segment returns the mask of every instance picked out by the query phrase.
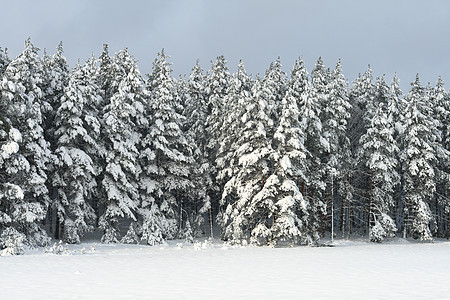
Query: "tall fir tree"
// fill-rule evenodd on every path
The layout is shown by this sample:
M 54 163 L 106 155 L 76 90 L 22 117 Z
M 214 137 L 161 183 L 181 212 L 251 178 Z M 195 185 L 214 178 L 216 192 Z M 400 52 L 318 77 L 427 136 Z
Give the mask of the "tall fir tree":
M 211 210 L 217 210 L 222 189 L 216 181 L 217 174 L 216 161 L 217 152 L 219 148 L 220 140 L 220 134 L 223 128 L 223 121 L 226 110 L 225 96 L 229 87 L 231 78 L 225 57 L 222 55 L 217 57 L 216 61 L 211 62 L 211 70 L 208 71 L 205 88 L 205 93 L 207 101 L 208 113 L 206 121 L 206 134 L 205 138 L 207 142 L 208 154 L 211 169 L 212 185 L 208 191 L 211 201 Z
M 397 229 L 395 223 L 391 217 L 391 210 L 394 206 L 394 188 L 399 182 L 399 175 L 397 172 L 397 154 L 399 150 L 393 136 L 392 127 L 385 108 L 385 103 L 381 102 L 377 110 L 365 135 L 361 136 L 361 151 L 364 158 L 370 174 L 369 211 L 369 236 L 371 241 L 380 242 L 386 237 L 391 237 L 395 235 Z
M 319 90 L 318 86 L 314 87 L 309 81 L 308 73 L 303 62 L 300 58 L 294 67 L 297 78 L 297 103 L 299 111 L 299 121 L 305 132 L 304 142 L 306 150 L 308 168 L 309 172 L 305 181 L 301 182 L 301 190 L 303 198 L 309 202 L 309 226 L 310 236 L 314 237 L 313 241 L 317 240 L 317 236 L 320 225 L 320 216 L 326 213 L 326 205 L 322 198 L 323 191 L 325 190 L 325 182 L 324 180 L 325 170 L 322 166 L 322 157 L 327 145 L 327 141 L 323 136 L 323 124 L 320 118 L 322 114 L 322 106 L 320 93 L 315 92 Z M 319 76 L 318 72 L 316 67 L 316 76 Z
M 449 134 L 450 130 L 450 99 L 448 94 L 445 90 L 444 83 L 441 77 L 439 77 L 434 88 L 431 88 L 428 95 L 430 103 L 433 108 L 431 112 L 431 117 L 435 124 L 435 130 L 434 134 L 435 138 L 434 146 L 437 160 L 435 168 L 436 180 L 436 185 L 435 202 L 433 205 L 433 210 L 436 220 L 436 235 L 439 237 L 448 236 L 448 229 L 444 236 L 445 224 L 449 221 L 448 217 L 450 213 L 450 146 Z
M 54 154 L 57 147 L 57 137 L 55 133 L 56 129 L 55 119 L 57 111 L 61 105 L 61 99 L 68 84 L 69 76 L 69 67 L 65 57 L 62 42 L 60 42 L 54 55 L 50 56 L 45 52 L 43 58 L 43 80 L 40 85 L 43 95 L 43 102 L 42 111 L 44 118 L 44 134 L 46 139 L 49 143 L 52 154 Z M 58 204 L 57 193 L 57 187 L 54 187 L 50 179 L 47 184 L 49 191 L 49 195 L 51 199 L 51 204 L 48 210 L 48 217 L 50 232 L 53 232 L 53 215 L 56 215 L 56 223 L 55 238 L 59 240 L 60 225 L 63 220 L 59 218 L 58 212 L 54 213 L 55 209 Z M 57 169 L 58 160 L 54 159 L 49 165 L 48 177 L 52 178 Z
M 182 131 L 182 116 L 175 111 L 179 100 L 171 73 L 170 65 L 163 49 L 153 64 L 153 69 L 147 82 L 147 89 L 149 93 L 149 98 L 147 106 L 148 113 L 151 117 L 148 134 L 143 137 L 144 151 L 148 153 L 146 158 L 149 162 L 145 167 L 144 172 L 152 182 L 151 200 L 150 207 L 155 206 L 153 211 L 157 212 L 157 206 L 160 213 L 158 224 L 153 225 L 152 214 L 148 214 L 144 221 L 151 225 L 148 230 L 151 236 L 151 228 L 157 227 L 164 239 L 172 239 L 181 234 L 187 221 L 185 208 L 188 198 L 184 195 L 194 186 L 189 178 L 190 174 L 190 165 L 192 161 L 192 149 Z
M 193 68 L 187 83 L 188 92 L 183 115 L 186 119 L 185 126 L 186 137 L 193 146 L 193 164 L 191 170 L 191 178 L 194 186 L 190 194 L 192 198 L 193 210 L 197 212 L 192 223 L 194 235 L 197 236 L 204 230 L 200 229 L 208 218 L 209 233 L 212 238 L 213 234 L 213 220 L 211 202 L 211 198 L 208 191 L 212 189 L 213 182 L 211 170 L 211 165 L 208 159 L 208 155 L 207 142 L 205 138 L 206 134 L 206 129 L 205 125 L 208 113 L 208 108 L 205 90 L 206 79 L 198 60 Z
M 52 158 L 48 142 L 44 139 L 43 126 L 43 117 L 41 112 L 42 102 L 42 93 L 40 87 L 43 73 L 42 62 L 38 54 L 39 49 L 32 44 L 29 38 L 25 43 L 25 50 L 9 64 L 5 71 L 2 84 L 2 96 L 8 103 L 6 112 L 11 122 L 11 126 L 17 129 L 21 136 L 18 151 L 10 161 L 6 171 L 9 175 L 10 183 L 20 186 L 23 192 L 23 197 L 11 209 L 17 217 L 14 223 L 15 229 L 25 236 L 25 243 L 30 246 L 43 245 L 48 242 L 48 237 L 44 230 L 39 226 L 39 221 L 45 218 L 45 212 L 49 204 L 48 190 L 46 186 L 47 176 L 47 167 Z
M 86 122 L 85 115 L 87 103 L 94 101 L 97 96 L 96 86 L 92 86 L 87 69 L 77 65 L 70 76 L 68 85 L 61 99 L 61 104 L 55 116 L 56 135 L 57 139 L 55 153 L 58 158 L 58 165 L 53 177 L 53 184 L 58 191 L 57 200 L 54 204 L 62 232 L 62 238 L 69 243 L 80 243 L 80 237 L 86 232 L 92 231 L 95 218 L 94 210 L 89 203 L 95 190 L 96 184 L 95 177 L 97 173 L 92 159 L 85 149 L 96 147 L 95 135 L 95 131 Z
M 142 87 L 139 72 L 134 58 L 129 53 L 126 48 L 114 56 L 114 67 L 119 73 L 113 82 L 120 82 L 118 91 L 114 93 L 104 111 L 104 137 L 106 153 L 105 159 L 106 163 L 102 185 L 105 195 L 105 199 L 103 199 L 104 211 L 99 221 L 99 225 L 105 232 L 102 238 L 103 243 L 115 243 L 119 241 L 119 222 L 124 218 L 136 221 L 136 213 L 139 203 L 137 181 L 140 170 L 137 164 L 138 151 L 136 146 L 140 138 L 137 129 L 137 123 L 141 117 L 143 110 Z
M 312 244 L 317 243 L 319 236 L 317 223 L 310 215 L 314 210 L 311 206 L 315 205 L 303 197 L 301 186 L 309 183 L 309 166 L 308 162 L 309 154 L 305 145 L 305 139 L 306 123 L 300 121 L 298 104 L 297 100 L 306 97 L 308 82 L 305 69 L 302 60 L 297 60 L 293 68 L 288 82 L 286 94 L 281 103 L 280 116 L 280 122 L 274 135 L 275 151 L 275 159 L 273 179 L 267 182 L 275 182 L 277 191 L 273 221 L 271 228 L 273 244 L 280 244 L 284 242 L 304 244 Z
M 336 193 L 339 181 L 345 180 L 342 173 L 344 158 L 349 157 L 348 151 L 350 151 L 350 142 L 346 136 L 348 123 L 350 116 L 351 106 L 349 99 L 347 83 L 342 72 L 341 62 L 339 59 L 331 76 L 328 86 L 328 96 L 326 97 L 325 104 L 323 111 L 323 136 L 327 142 L 326 151 L 323 160 L 326 167 L 329 189 L 332 235 L 334 234 L 334 214 Z
M 23 200 L 24 194 L 20 186 L 10 182 L 12 177 L 22 168 L 13 167 L 21 162 L 15 154 L 19 151 L 19 145 L 22 137 L 20 132 L 11 126 L 10 116 L 7 115 L 7 109 L 10 104 L 9 99 L 3 96 L 3 91 L 0 97 L 0 190 L 0 255 L 14 255 L 23 254 L 26 241 L 26 237 L 23 232 L 19 232 L 23 218 L 22 214 L 23 210 L 19 208 L 24 205 Z M 10 83 L 3 81 L 1 86 L 2 90 L 16 87 Z
M 253 87 L 253 99 L 246 107 L 246 111 L 242 118 L 243 125 L 238 137 L 235 155 L 238 162 L 238 170 L 225 185 L 221 203 L 227 203 L 221 218 L 222 226 L 222 238 L 233 243 L 245 243 L 249 240 L 255 244 L 264 244 L 271 243 L 272 237 L 269 224 L 272 223 L 275 210 L 276 192 L 276 177 L 271 177 L 274 165 L 274 152 L 272 146 L 272 137 L 268 134 L 275 124 L 271 118 L 274 114 L 271 110 L 275 108 L 270 104 L 275 97 L 272 92 L 270 80 L 262 81 L 257 80 Z M 234 202 L 223 201 L 231 194 L 236 194 Z
M 425 91 L 417 75 L 415 80 L 407 97 L 408 105 L 406 111 L 405 118 L 402 157 L 403 163 L 403 174 L 405 182 L 404 191 L 405 195 L 404 202 L 404 216 L 405 220 L 403 230 L 403 237 L 412 236 L 421 240 L 431 240 L 433 236 L 429 226 L 433 220 L 430 208 L 430 202 L 434 195 L 436 189 L 434 164 L 436 163 L 436 154 L 433 145 L 433 133 L 435 129 L 433 122 L 430 118 L 430 103 L 426 103 Z

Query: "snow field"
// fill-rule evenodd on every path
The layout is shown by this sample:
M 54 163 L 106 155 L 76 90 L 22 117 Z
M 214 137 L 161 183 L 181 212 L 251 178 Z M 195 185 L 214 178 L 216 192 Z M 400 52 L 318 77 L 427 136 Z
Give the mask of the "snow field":
M 80 245 L 68 245 L 71 255 L 59 255 L 45 254 L 42 249 L 29 251 L 24 256 L 0 257 L 0 299 L 206 299 L 418 299 L 445 299 L 450 297 L 448 286 L 450 279 L 450 242 L 439 242 L 432 244 L 409 243 L 371 244 L 364 242 L 336 242 L 336 247 L 305 247 L 283 248 L 251 247 L 233 247 L 217 241 L 210 243 L 184 244 L 179 241 L 160 246 L 149 247 L 138 245 L 109 245 L 84 243 Z M 80 254 L 82 248 L 86 248 L 86 254 Z

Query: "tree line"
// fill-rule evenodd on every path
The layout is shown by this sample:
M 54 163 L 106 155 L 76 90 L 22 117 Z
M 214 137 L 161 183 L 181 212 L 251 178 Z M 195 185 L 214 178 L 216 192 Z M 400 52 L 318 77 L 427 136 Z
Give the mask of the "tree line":
M 297 244 L 314 245 L 327 233 L 349 238 L 352 234 L 367 235 L 371 241 L 379 242 L 396 234 L 423 240 L 449 236 L 450 207 L 450 98 L 440 77 L 435 86 L 421 84 L 418 75 L 407 94 L 403 95 L 396 75 L 389 85 L 384 77 L 374 79 L 370 67 L 351 84 L 344 77 L 340 60 L 332 70 L 319 58 L 310 75 L 300 58 L 294 63 L 289 76 L 283 72 L 279 58 L 272 63 L 263 76 L 250 76 L 241 61 L 235 73 L 230 75 L 225 57 L 219 55 L 205 74 L 198 61 L 188 77 L 173 78 L 167 55 L 162 50 L 153 63 L 152 72 L 143 78 L 135 60 L 126 48 L 110 56 L 107 44 L 98 58 L 94 56 L 70 69 L 60 43 L 55 54 L 42 53 L 28 38 L 23 53 L 12 59 L 0 48 L 0 247 L 18 255 L 26 247 L 46 245 L 52 237 L 76 244 L 85 233 L 101 229 L 103 243 L 140 243 L 155 245 L 170 239 L 181 238 L 191 241 L 196 237 L 220 232 L 220 238 L 231 243 L 282 246 Z

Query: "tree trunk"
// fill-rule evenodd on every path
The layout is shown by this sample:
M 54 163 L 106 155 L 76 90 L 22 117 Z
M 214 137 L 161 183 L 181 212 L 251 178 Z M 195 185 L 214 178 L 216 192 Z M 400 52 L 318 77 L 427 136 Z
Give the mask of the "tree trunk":
M 180 205 L 179 226 L 179 236 L 183 235 L 182 234 L 182 231 L 183 217 L 182 218 L 183 212 L 183 202 L 182 197 L 179 196 L 179 192 L 177 190 L 177 198 L 179 198 Z
M 49 225 L 49 229 L 50 233 L 53 233 L 53 212 L 52 207 L 50 204 L 48 211 Z
M 334 241 L 334 190 L 333 179 L 333 175 L 331 178 L 331 243 L 335 242 Z
M 94 197 L 93 202 L 94 209 L 95 215 L 95 228 L 98 228 L 99 224 L 99 202 L 97 197 Z
M 372 212 L 373 194 L 373 170 L 371 170 L 370 185 L 369 205 L 368 212 L 368 221 L 367 219 L 368 228 L 367 226 L 368 230 L 369 237 L 370 239 L 371 227 L 371 216 Z
M 60 238 L 60 219 L 57 211 L 56 214 L 56 220 L 54 236 L 56 240 L 59 240 Z
M 342 233 L 342 238 L 346 237 L 345 236 L 345 203 L 346 203 L 345 199 L 341 197 L 341 215 L 340 226 Z

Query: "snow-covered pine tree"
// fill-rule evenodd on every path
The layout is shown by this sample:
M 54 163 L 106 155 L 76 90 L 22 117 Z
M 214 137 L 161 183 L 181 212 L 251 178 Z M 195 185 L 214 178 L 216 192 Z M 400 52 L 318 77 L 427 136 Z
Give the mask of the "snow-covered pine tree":
M 307 181 L 299 183 L 303 197 L 309 201 L 309 235 L 315 237 L 320 226 L 320 216 L 326 213 L 326 206 L 322 198 L 322 194 L 325 189 L 325 182 L 324 180 L 325 170 L 322 166 L 321 159 L 328 143 L 322 135 L 322 129 L 323 125 L 320 117 L 322 113 L 321 93 L 315 93 L 319 90 L 319 86 L 313 87 L 309 80 L 308 73 L 303 62 L 300 58 L 296 63 L 295 68 L 295 73 L 298 78 L 296 80 L 297 84 L 296 88 L 298 96 L 297 103 L 299 111 L 299 120 L 301 127 L 305 129 L 304 145 L 306 149 L 308 169 L 311 171 L 307 174 Z M 320 76 L 316 67 L 316 76 Z
M 60 42 L 54 55 L 50 56 L 44 54 L 43 62 L 44 76 L 43 81 L 40 86 L 46 103 L 49 107 L 47 112 L 45 112 L 46 130 L 50 131 L 54 125 L 53 120 L 60 105 L 60 100 L 64 92 L 64 88 L 68 85 L 69 75 L 69 67 L 65 57 L 62 42 Z
M 104 139 L 106 154 L 106 164 L 102 186 L 106 197 L 103 201 L 104 211 L 99 221 L 99 225 L 105 232 L 101 240 L 105 243 L 118 243 L 119 231 L 119 223 L 122 218 L 137 220 L 135 214 L 139 204 L 138 185 L 137 181 L 140 169 L 137 163 L 138 151 L 136 147 L 140 137 L 137 131 L 137 126 L 143 117 L 143 105 L 142 80 L 134 58 L 129 53 L 125 48 L 116 54 L 113 61 L 114 67 L 118 72 L 118 77 L 114 78 L 114 82 L 120 82 L 118 91 L 114 93 L 104 111 Z
M 49 143 L 53 155 L 57 147 L 57 138 L 55 134 L 56 127 L 55 120 L 56 113 L 61 104 L 61 99 L 64 93 L 64 89 L 68 85 L 69 71 L 69 67 L 64 54 L 62 42 L 58 46 L 55 54 L 49 57 L 44 49 L 43 64 L 43 80 L 40 85 L 43 95 L 43 101 L 42 112 L 44 119 L 44 132 L 45 138 Z M 53 216 L 54 212 L 53 208 L 58 205 L 57 194 L 57 188 L 52 186 L 52 180 L 49 180 L 47 184 L 51 201 L 51 203 L 48 209 L 48 217 L 50 232 L 53 232 Z M 55 159 L 50 162 L 49 166 L 48 177 L 52 178 L 57 168 L 58 161 Z M 56 213 L 56 223 L 55 238 L 59 240 L 60 224 L 64 220 L 59 220 L 58 213 Z
M 120 81 L 117 80 L 117 77 L 121 74 L 117 74 L 117 66 L 113 63 L 113 59 L 109 53 L 109 46 L 106 44 L 103 45 L 103 50 L 98 60 L 98 71 L 96 75 L 97 83 L 98 88 L 99 86 L 99 93 L 103 100 L 106 106 L 108 104 L 113 94 L 117 92 Z
M 347 171 L 345 175 L 347 183 L 347 190 L 352 192 L 350 197 L 346 199 L 347 205 L 347 235 L 349 236 L 353 231 L 352 224 L 367 231 L 367 210 L 368 188 L 370 179 L 366 171 L 367 170 L 366 163 L 358 153 L 360 139 L 366 132 L 375 112 L 374 103 L 374 99 L 376 94 L 373 80 L 372 71 L 369 64 L 368 69 L 354 81 L 350 92 L 349 99 L 351 106 L 351 115 L 348 125 L 347 137 L 349 138 L 351 152 L 345 162 Z
M 310 203 L 302 195 L 302 186 L 308 185 L 309 179 L 308 160 L 309 156 L 305 146 L 305 139 L 306 123 L 300 121 L 297 100 L 307 97 L 308 78 L 301 59 L 295 62 L 287 87 L 287 92 L 281 103 L 279 124 L 274 135 L 274 141 L 275 159 L 273 179 L 267 181 L 275 183 L 277 192 L 273 220 L 270 229 L 272 233 L 272 244 L 282 244 L 286 242 L 304 244 L 312 244 L 317 242 L 319 238 L 318 228 L 316 220 L 309 215 L 314 211 L 310 208 L 315 203 Z
M 269 131 L 273 130 L 274 122 L 271 118 L 274 114 L 271 110 L 275 108 L 271 104 L 275 98 L 272 92 L 271 80 L 257 80 L 253 86 L 252 94 L 253 99 L 246 107 L 246 111 L 242 118 L 243 126 L 240 131 L 236 143 L 236 149 L 235 156 L 238 162 L 236 172 L 225 185 L 222 200 L 234 193 L 236 201 L 227 203 L 222 218 L 222 238 L 233 243 L 239 243 L 250 240 L 253 244 L 266 244 L 272 242 L 272 234 L 270 228 L 276 208 L 277 182 L 277 177 L 272 175 L 274 164 L 274 152 L 272 146 L 273 136 L 269 136 Z
M 182 131 L 182 116 L 176 112 L 178 98 L 171 73 L 170 65 L 163 49 L 153 64 L 153 69 L 147 82 L 147 88 L 149 95 L 147 106 L 147 114 L 151 117 L 148 132 L 142 139 L 142 148 L 147 162 L 143 170 L 144 182 L 149 182 L 147 203 L 148 213 L 145 217 L 143 229 L 147 231 L 151 239 L 147 239 L 147 243 L 153 240 L 160 241 L 159 231 L 164 239 L 172 239 L 176 237 L 177 233 L 181 234 L 186 219 L 183 205 L 187 205 L 185 194 L 194 186 L 189 178 L 192 161 L 192 149 Z M 152 213 L 160 214 L 156 218 Z M 159 236 L 154 238 L 156 232 Z M 154 225 L 155 219 L 158 223 Z
M 386 237 L 394 236 L 397 229 L 395 223 L 390 216 L 391 210 L 394 206 L 394 188 L 399 181 L 399 175 L 397 172 L 397 158 L 398 148 L 393 137 L 392 127 L 385 108 L 386 103 L 380 102 L 379 107 L 376 112 L 366 133 L 361 138 L 361 146 L 360 150 L 366 162 L 370 175 L 369 200 L 370 204 L 369 229 L 369 236 L 371 241 L 380 242 Z
M 211 166 L 208 157 L 207 141 L 205 140 L 206 132 L 205 123 L 207 119 L 208 111 L 207 101 L 204 89 L 205 89 L 206 80 L 198 60 L 193 68 L 187 84 L 188 91 L 183 115 L 186 119 L 184 129 L 188 141 L 193 147 L 193 161 L 190 178 L 194 186 L 189 194 L 192 199 L 191 201 L 193 210 L 196 214 L 192 223 L 194 236 L 200 235 L 204 231 L 200 228 L 205 222 L 205 216 L 208 220 L 210 237 L 213 237 L 213 220 L 211 203 L 211 199 L 208 190 L 212 189 L 213 179 L 212 181 Z
M 101 134 L 103 131 L 102 112 L 104 107 L 104 101 L 100 94 L 100 89 L 98 86 L 98 69 L 97 60 L 92 54 L 91 58 L 86 61 L 82 68 L 86 75 L 86 79 L 85 83 L 88 90 L 86 93 L 90 96 L 85 99 L 84 108 L 82 116 L 85 126 L 89 134 L 96 143 L 92 144 L 85 144 L 83 149 L 89 156 L 92 160 L 97 188 L 93 192 L 91 199 L 91 205 L 95 212 L 95 227 L 98 227 L 99 215 L 99 205 L 104 197 L 102 186 L 103 177 L 105 165 L 105 158 L 106 152 L 104 142 Z
M 54 205 L 62 226 L 64 241 L 70 243 L 79 243 L 83 233 L 92 230 L 95 218 L 95 213 L 89 202 L 96 189 L 95 177 L 98 170 L 87 150 L 97 149 L 97 140 L 99 129 L 99 123 L 95 116 L 89 115 L 90 111 L 87 109 L 91 103 L 98 101 L 97 86 L 93 84 L 88 68 L 77 65 L 71 74 L 68 85 L 61 100 L 61 104 L 56 114 L 55 120 L 57 141 L 55 154 L 58 158 L 58 165 L 53 178 L 53 185 L 58 189 L 57 200 Z M 93 127 L 92 122 L 96 123 Z
M 10 176 L 15 174 L 17 168 L 12 170 L 7 170 L 7 167 L 10 163 L 11 156 L 18 152 L 19 148 L 18 142 L 21 142 L 21 133 L 16 129 L 11 127 L 9 118 L 6 114 L 7 108 L 9 104 L 7 99 L 0 95 L 0 184 L 0 251 L 0 255 L 15 255 L 22 254 L 24 250 L 24 243 L 26 238 L 24 234 L 17 231 L 16 226 L 19 225 L 15 222 L 23 216 L 17 215 L 23 212 L 15 210 L 19 206 L 23 199 L 23 192 L 19 185 L 10 183 Z M 2 89 L 7 87 L 2 84 Z
M 228 70 L 227 62 L 222 54 L 221 56 L 217 57 L 216 62 L 211 62 L 211 69 L 206 76 L 205 95 L 207 103 L 208 111 L 205 130 L 206 134 L 204 138 L 207 140 L 208 155 L 212 181 L 212 185 L 208 192 L 211 200 L 211 209 L 214 211 L 218 206 L 220 195 L 222 189 L 216 181 L 217 172 L 216 165 L 216 157 L 220 142 L 220 135 L 223 129 L 223 121 L 226 114 L 226 107 L 225 98 L 230 82 L 231 76 Z
M 339 59 L 332 74 L 327 88 L 329 93 L 325 99 L 323 111 L 323 130 L 322 128 L 323 136 L 327 142 L 327 146 L 323 162 L 325 164 L 329 187 L 331 222 L 332 235 L 334 235 L 334 212 L 337 183 L 343 179 L 342 172 L 344 158 L 350 155 L 345 152 L 350 151 L 350 142 L 346 136 L 348 123 L 350 117 L 351 105 L 349 101 L 347 82 L 342 72 L 341 62 Z
M 397 162 L 397 166 L 396 171 L 400 176 L 399 184 L 396 185 L 394 191 L 394 207 L 393 211 L 394 220 L 398 229 L 402 228 L 403 223 L 401 217 L 403 213 L 401 206 L 403 205 L 403 201 L 402 197 L 403 193 L 402 166 L 402 161 L 400 158 L 400 148 L 402 148 L 402 139 L 403 131 L 404 115 L 407 105 L 405 99 L 403 98 L 398 77 L 394 74 L 390 87 L 390 98 L 387 105 L 388 124 L 390 124 L 393 137 L 399 149 L 395 155 Z
M 240 61 L 237 72 L 232 76 L 225 100 L 227 113 L 224 116 L 222 131 L 220 137 L 220 144 L 217 155 L 216 162 L 218 174 L 217 175 L 217 181 L 222 187 L 238 170 L 238 159 L 240 158 L 235 155 L 240 145 L 236 142 L 238 139 L 243 126 L 243 117 L 246 111 L 246 107 L 252 100 L 252 93 L 253 81 L 246 71 L 243 62 Z M 226 197 L 221 199 L 220 203 L 221 207 L 226 207 L 228 202 L 234 202 L 235 194 L 231 193 Z M 218 223 L 223 227 L 223 210 L 221 210 L 217 217 Z
M 421 240 L 432 240 L 432 235 L 430 228 L 430 224 L 433 220 L 430 208 L 430 202 L 434 195 L 436 189 L 435 174 L 436 153 L 433 144 L 435 125 L 430 117 L 431 104 L 427 103 L 424 88 L 421 84 L 418 74 L 407 97 L 408 104 L 405 115 L 403 146 L 401 157 L 403 162 L 403 174 L 405 182 L 404 191 L 405 195 L 404 202 L 404 218 L 403 237 L 412 236 Z
M 326 189 L 326 183 L 328 176 L 327 171 L 327 167 L 325 159 L 325 155 L 330 152 L 330 146 L 328 141 L 325 137 L 323 127 L 325 124 L 327 117 L 325 110 L 328 101 L 329 87 L 331 79 L 330 72 L 326 69 L 321 57 L 319 57 L 311 73 L 311 81 L 310 102 L 315 104 L 313 105 L 318 108 L 320 123 L 320 134 L 316 129 L 315 144 L 311 145 L 312 140 L 307 140 L 307 149 L 311 152 L 313 160 L 310 167 L 314 176 L 313 184 L 310 190 L 312 198 L 313 196 L 317 205 L 317 215 L 321 224 L 321 230 L 323 232 L 327 217 L 325 215 L 327 214 L 326 209 L 332 207 L 329 205 L 325 205 L 330 199 L 325 195 Z M 324 204 L 324 209 L 320 209 L 321 204 Z
M 436 218 L 436 235 L 439 237 L 443 237 L 446 223 L 449 221 L 448 217 L 450 213 L 450 135 L 450 99 L 444 87 L 444 83 L 441 77 L 439 77 L 435 87 L 431 89 L 429 95 L 429 100 L 433 108 L 431 117 L 434 121 L 436 125 L 436 131 L 434 132 L 435 140 L 434 146 L 436 154 L 437 162 L 435 169 L 436 179 L 436 186 L 435 201 L 433 211 Z
M 10 58 L 8 57 L 6 49 L 4 49 L 0 47 L 0 77 L 2 77 L 4 72 L 6 69 L 10 61 Z
M 270 99 L 267 99 L 268 103 L 269 110 L 271 114 L 269 117 L 274 121 L 274 128 L 268 128 L 268 136 L 273 136 L 279 121 L 281 113 L 281 102 L 284 97 L 286 93 L 287 81 L 287 75 L 281 70 L 282 66 L 281 61 L 279 56 L 275 61 L 271 63 L 268 69 L 267 69 L 263 78 L 263 85 L 271 90 L 271 95 Z
M 47 167 L 52 157 L 48 142 L 44 139 L 43 127 L 43 118 L 41 113 L 42 95 L 39 85 L 42 81 L 42 62 L 38 55 L 39 49 L 32 44 L 29 38 L 25 43 L 25 50 L 9 64 L 5 71 L 2 83 L 2 97 L 7 103 L 6 113 L 9 118 L 11 126 L 17 129 L 21 136 L 18 153 L 13 154 L 6 167 L 10 183 L 20 186 L 23 192 L 23 198 L 19 199 L 10 208 L 10 216 L 12 216 L 12 227 L 25 236 L 24 243 L 30 246 L 44 245 L 48 242 L 48 238 L 44 230 L 38 224 L 45 216 L 45 212 L 49 203 L 48 191 L 46 186 L 47 176 Z

